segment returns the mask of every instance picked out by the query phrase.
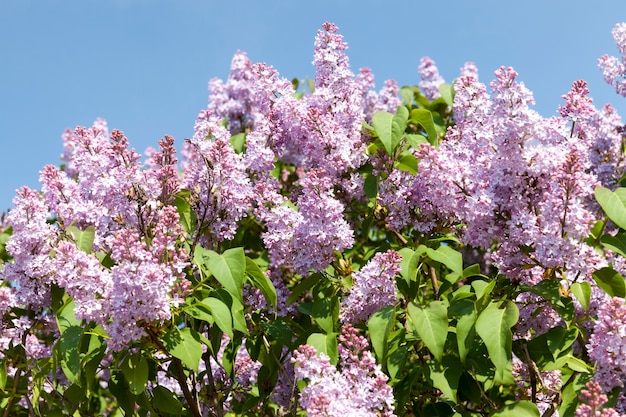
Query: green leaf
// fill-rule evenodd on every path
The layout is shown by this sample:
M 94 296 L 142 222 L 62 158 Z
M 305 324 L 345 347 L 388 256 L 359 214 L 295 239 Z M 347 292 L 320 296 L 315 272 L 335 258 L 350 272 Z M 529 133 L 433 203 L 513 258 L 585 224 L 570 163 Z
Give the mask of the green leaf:
M 423 416 L 434 417 L 451 417 L 455 415 L 455 412 L 451 405 L 445 402 L 437 402 L 435 403 L 430 403 L 425 405 L 423 411 Z
M 405 138 L 407 142 L 412 148 L 416 149 L 420 147 L 420 145 L 429 143 L 428 139 L 423 135 L 419 134 L 405 134 Z
M 589 308 L 590 304 L 591 291 L 591 285 L 587 282 L 582 282 L 580 283 L 575 283 L 571 285 L 571 291 L 586 312 Z
M 439 86 L 439 91 L 442 97 L 448 106 L 452 106 L 454 101 L 454 97 L 455 93 L 452 85 L 444 83 Z
M 407 126 L 407 120 L 409 115 L 408 110 L 405 106 L 400 106 L 395 115 L 384 111 L 377 111 L 372 117 L 372 125 L 389 155 L 393 155 L 394 151 L 401 139 Z
M 414 251 L 409 248 L 402 248 L 399 252 L 402 257 L 402 260 L 400 265 L 401 269 L 401 275 L 405 280 L 408 283 L 415 281 L 417 273 L 417 269 L 420 261 L 421 255 L 425 253 L 428 247 L 421 245 Z
M 130 392 L 135 395 L 138 395 L 145 390 L 148 380 L 148 364 L 146 358 L 140 354 L 134 354 L 126 357 L 126 358 L 122 365 L 121 369 L 127 382 L 128 382 Z
M 564 351 L 570 348 L 576 340 L 579 334 L 578 328 L 572 327 L 568 329 L 562 326 L 557 326 L 545 333 L 547 347 L 555 360 L 563 351 Z
M 160 412 L 169 414 L 180 415 L 183 411 L 183 407 L 180 401 L 177 396 L 168 389 L 159 385 L 154 387 L 152 391 L 152 404 L 155 409 Z
M 231 338 L 233 338 L 233 317 L 230 308 L 220 299 L 212 297 L 207 297 L 199 304 L 208 308 L 211 313 L 211 315 L 220 329 Z
M 75 307 L 75 303 L 72 299 L 68 297 L 64 305 L 57 311 L 56 318 L 58 327 L 61 334 L 63 334 L 68 328 L 75 327 L 81 327 L 81 321 L 76 318 L 74 312 Z
M 246 134 L 247 133 L 243 132 L 231 136 L 230 141 L 231 145 L 237 154 L 238 153 L 243 153 L 246 138 Z
M 417 175 L 418 166 L 418 162 L 415 156 L 411 154 L 407 153 L 403 153 L 403 154 L 399 156 L 395 165 L 397 168 L 410 173 L 413 175 Z
M 377 197 L 378 193 L 378 178 L 376 175 L 368 174 L 365 177 L 364 184 L 363 188 L 367 198 L 372 199 Z
M 67 232 L 71 234 L 75 242 L 77 247 L 82 251 L 88 254 L 92 253 L 92 249 L 96 231 L 95 226 L 89 226 L 82 231 L 74 225 L 71 225 L 66 228 Z
M 6 363 L 4 360 L 0 361 L 0 391 L 4 391 L 6 386 L 7 380 L 7 376 Z
M 411 121 L 422 126 L 428 135 L 428 139 L 431 145 L 436 146 L 438 143 L 438 139 L 432 114 L 429 110 L 423 109 L 413 109 L 410 115 Z
M 230 293 L 223 289 L 220 289 L 211 293 L 211 297 L 220 299 L 225 305 L 229 307 L 233 322 L 233 329 L 241 332 L 247 335 L 248 331 L 248 326 L 244 314 L 244 307 L 242 301 L 238 300 L 239 299 L 233 297 Z
M 408 307 L 408 317 L 418 335 L 433 355 L 437 361 L 441 361 L 443 354 L 444 347 L 448 332 L 448 318 L 446 305 L 440 301 L 433 301 L 425 307 L 418 306 L 411 302 Z
M 202 353 L 202 345 L 196 332 L 189 328 L 185 328 L 181 330 L 175 329 L 167 331 L 163 336 L 163 342 L 167 351 L 173 356 L 181 360 L 182 364 L 197 373 Z
M 275 287 L 271 280 L 263 273 L 259 267 L 253 260 L 246 256 L 246 273 L 250 278 L 254 286 L 260 290 L 264 297 L 273 307 L 276 312 L 277 307 L 277 296 Z
M 325 353 L 330 359 L 330 363 L 336 364 L 338 359 L 338 354 L 337 333 L 326 334 L 318 333 L 312 333 L 307 339 L 306 344 L 315 348 L 318 353 Z
M 611 297 L 619 297 L 624 298 L 626 295 L 626 285 L 623 277 L 611 267 L 604 267 L 593 273 L 593 277 L 597 284 L 601 288 Z
M 179 216 L 181 224 L 186 232 L 190 234 L 193 233 L 193 229 L 195 225 L 193 219 L 193 213 L 190 205 L 187 199 L 191 196 L 191 192 L 188 190 L 182 190 L 174 196 L 174 205 L 177 209 Z
M 79 347 L 81 338 L 83 334 L 83 329 L 79 326 L 72 326 L 65 329 L 58 341 L 58 345 L 60 353 L 61 365 L 63 371 L 69 381 L 73 383 L 78 381 L 78 375 L 81 369 Z
M 386 359 L 388 350 L 388 343 L 389 335 L 395 324 L 395 306 L 387 306 L 374 313 L 369 319 L 367 324 L 372 346 L 378 359 L 378 363 L 386 363 Z
M 405 105 L 409 105 L 413 103 L 413 96 L 414 96 L 412 88 L 408 87 L 403 87 L 400 89 L 400 93 L 402 100 L 402 104 Z
M 433 248 L 428 248 L 427 252 L 427 256 L 431 259 L 435 261 L 443 264 L 447 267 L 452 271 L 461 274 L 463 273 L 463 263 L 462 254 L 458 251 L 446 245 L 442 245 L 436 250 L 431 249 Z
M 428 376 L 431 381 L 433 386 L 441 391 L 444 397 L 448 399 L 455 400 L 457 395 L 457 391 L 463 367 L 456 357 L 457 356 L 446 355 L 441 362 L 431 360 L 427 362 Z
M 522 400 L 513 404 L 510 404 L 506 406 L 501 410 L 493 415 L 493 417 L 540 417 L 540 413 L 537 407 L 537 405 L 530 401 L 526 400 Z
M 339 306 L 333 299 L 327 298 L 326 298 L 309 303 L 302 304 L 298 306 L 298 310 L 302 313 L 313 317 L 321 329 L 328 334 L 333 334 L 335 322 L 334 318 L 335 308 Z
M 246 263 L 244 251 L 242 247 L 238 247 L 227 250 L 222 255 L 212 251 L 207 251 L 208 258 L 206 265 L 212 274 L 224 287 L 227 291 L 240 301 L 242 300 L 242 292 L 245 270 L 246 272 Z
M 618 188 L 613 192 L 606 188 L 601 186 L 595 188 L 594 194 L 596 199 L 609 218 L 618 226 L 623 229 L 626 229 L 626 188 Z
M 614 236 L 606 234 L 600 237 L 600 241 L 603 246 L 625 257 L 626 257 L 626 235 L 622 230 Z
M 588 373 L 592 372 L 592 369 L 587 363 L 580 359 L 571 355 L 567 355 L 565 358 L 565 364 L 572 370 L 576 372 L 584 373 Z
M 474 303 L 469 300 L 462 300 L 450 308 L 457 319 L 456 334 L 459 356 L 460 360 L 463 365 L 470 350 L 474 345 L 476 314 Z
M 210 324 L 214 324 L 215 322 L 214 318 L 209 307 L 208 306 L 198 302 L 195 302 L 190 304 L 185 304 L 183 307 L 183 311 L 190 316 L 194 318 L 199 320 L 204 321 Z
M 287 300 L 287 305 L 292 304 L 298 300 L 303 293 L 310 289 L 320 281 L 322 277 L 321 275 L 316 273 L 311 275 L 296 285 L 293 289 Z
M 503 302 L 492 302 L 481 312 L 476 321 L 476 331 L 484 342 L 489 354 L 489 358 L 495 366 L 495 382 L 501 384 L 509 384 L 513 383 L 512 369 L 512 334 L 510 329 L 517 321 L 519 317 L 519 312 L 516 305 L 510 301 Z

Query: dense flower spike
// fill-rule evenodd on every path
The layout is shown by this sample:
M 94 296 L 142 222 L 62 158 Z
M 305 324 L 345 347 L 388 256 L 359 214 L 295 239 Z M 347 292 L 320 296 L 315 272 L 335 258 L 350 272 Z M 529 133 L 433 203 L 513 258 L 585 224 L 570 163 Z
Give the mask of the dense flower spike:
M 434 61 L 428 57 L 422 57 L 418 69 L 421 80 L 419 86 L 424 96 L 430 100 L 433 100 L 441 96 L 439 89 L 440 86 L 446 82 L 439 73 L 438 69 Z
M 234 151 L 230 143 L 230 134 L 225 128 L 219 125 L 217 120 L 207 111 L 201 113 L 196 123 L 196 132 L 192 140 L 187 143 L 184 166 L 185 170 L 181 183 L 181 187 L 190 190 L 193 196 L 193 207 L 199 222 L 199 231 L 206 231 L 210 233 L 207 239 L 210 245 L 233 237 L 239 220 L 245 216 L 250 209 L 253 196 L 253 190 L 245 171 L 245 167 L 241 156 Z
M 616 386 L 623 387 L 626 373 L 626 306 L 623 298 L 613 297 L 609 302 L 600 306 L 598 313 L 598 320 L 595 325 L 587 347 L 589 352 L 590 359 L 596 363 L 597 369 L 595 380 L 599 383 L 604 392 L 609 392 Z
M 397 300 L 396 296 L 395 277 L 400 271 L 401 256 L 395 251 L 378 252 L 362 269 L 353 274 L 353 285 L 349 292 L 348 296 L 342 300 L 341 317 L 342 321 L 353 323 L 362 320 L 367 321 L 372 314 L 383 307 L 395 304 Z
M 2 272 L 2 278 L 11 284 L 12 289 L 3 289 L 7 306 L 23 305 L 33 308 L 44 308 L 50 301 L 50 286 L 54 279 L 53 275 L 54 271 L 53 261 L 49 255 L 57 239 L 57 233 L 53 226 L 47 222 L 49 212 L 38 192 L 27 187 L 22 187 L 13 201 L 14 207 L 7 217 L 7 224 L 13 228 L 13 234 L 6 246 L 6 250 L 13 258 L 13 262 L 4 265 Z
M 614 86 L 617 93 L 623 96 L 626 96 L 626 82 L 625 78 L 626 74 L 626 23 L 619 23 L 614 28 L 612 32 L 619 51 L 621 55 L 621 58 L 610 56 L 606 54 L 601 57 L 598 61 L 599 66 L 603 73 L 604 78 L 607 83 Z
M 625 415 L 612 408 L 608 407 L 603 407 L 608 400 L 607 396 L 603 394 L 601 386 L 598 383 L 591 381 L 586 384 L 586 388 L 582 390 L 580 396 L 579 396 L 582 403 L 576 410 L 576 417 L 622 417 Z
M 317 354 L 316 349 L 308 345 L 302 345 L 294 353 L 292 360 L 294 364 L 296 378 L 301 381 L 306 381 L 306 386 L 300 393 L 299 401 L 309 416 L 330 416 L 334 417 L 347 416 L 394 416 L 393 397 L 391 388 L 387 383 L 387 378 L 381 371 L 370 352 L 365 350 L 368 346 L 366 339 L 359 335 L 357 330 L 346 324 L 342 329 L 339 348 L 341 370 L 336 369 L 330 362 L 328 356 L 323 353 Z

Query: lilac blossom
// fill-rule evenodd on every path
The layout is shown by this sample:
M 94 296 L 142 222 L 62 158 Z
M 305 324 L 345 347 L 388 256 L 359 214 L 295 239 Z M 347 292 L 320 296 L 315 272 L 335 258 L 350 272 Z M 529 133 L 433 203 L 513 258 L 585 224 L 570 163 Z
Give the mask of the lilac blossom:
M 13 289 L 7 299 L 13 305 L 24 305 L 31 308 L 44 308 L 50 301 L 50 286 L 53 281 L 54 270 L 53 261 L 49 255 L 57 240 L 57 230 L 47 222 L 50 214 L 41 196 L 38 192 L 27 187 L 23 187 L 18 191 L 16 196 L 13 200 L 14 207 L 9 213 L 6 220 L 8 225 L 12 226 L 13 232 L 6 245 L 7 252 L 13 257 L 13 261 L 3 265 L 1 272 L 2 280 L 9 283 Z
M 326 22 L 316 38 L 313 64 L 316 68 L 315 91 L 299 99 L 292 97 L 282 97 L 275 104 L 272 116 L 273 148 L 278 157 L 286 162 L 308 169 L 323 169 L 330 178 L 337 178 L 347 171 L 360 167 L 365 161 L 365 144 L 362 139 L 361 127 L 365 117 L 362 107 L 362 92 L 349 67 L 348 59 L 344 52 L 347 47 L 336 26 Z
M 369 68 L 362 68 L 355 78 L 355 82 L 360 90 L 362 95 L 362 102 L 361 106 L 364 112 L 365 120 L 370 121 L 373 114 L 378 111 L 386 111 L 391 113 L 395 113 L 401 104 L 399 97 L 399 89 L 397 83 L 393 80 L 386 80 L 383 87 L 378 93 L 372 90 L 374 86 L 374 76 Z
M 449 129 L 447 137 L 437 151 L 427 144 L 415 152 L 419 159 L 419 176 L 412 178 L 403 173 L 391 174 L 389 182 L 381 187 L 381 201 L 389 210 L 391 226 L 397 229 L 409 224 L 423 231 L 425 226 L 460 223 L 464 225 L 460 230 L 464 243 L 485 249 L 498 242 L 491 259 L 508 277 L 532 284 L 543 278 L 543 273 L 550 268 L 560 268 L 572 278 L 578 274 L 588 278 L 595 268 L 602 266 L 602 258 L 583 242 L 596 216 L 596 208 L 588 203 L 599 180 L 591 160 L 597 159 L 597 154 L 616 149 L 616 136 L 587 127 L 598 123 L 600 113 L 591 105 L 585 83 L 577 82 L 565 97 L 566 103 L 560 110 L 563 118 L 544 119 L 529 107 L 534 103 L 531 91 L 516 80 L 517 74 L 510 68 L 500 68 L 491 86 L 492 94 L 488 95 L 485 87 L 472 76 L 463 76 L 457 81 L 454 114 L 456 125 Z
M 234 151 L 230 143 L 230 133 L 207 111 L 202 111 L 199 116 L 196 124 L 194 137 L 186 145 L 185 160 L 183 165 L 185 169 L 180 186 L 191 191 L 193 196 L 193 207 L 200 222 L 200 232 L 206 231 L 210 232 L 209 242 L 213 244 L 233 237 L 237 228 L 237 224 L 250 210 L 252 206 L 253 190 L 245 170 L 242 157 Z
M 431 101 L 441 96 L 439 91 L 439 87 L 446 82 L 439 73 L 438 69 L 434 61 L 429 57 L 422 57 L 418 69 L 421 80 L 419 84 L 419 87 L 424 96 Z
M 368 343 L 351 325 L 344 325 L 339 341 L 339 369 L 330 363 L 329 357 L 323 353 L 318 354 L 314 348 L 308 345 L 302 345 L 294 352 L 293 359 L 296 380 L 306 382 L 306 387 L 300 391 L 299 402 L 310 417 L 323 416 L 335 417 L 344 416 L 393 416 L 394 400 L 391 387 L 387 383 L 387 379 L 369 351 L 367 351 Z
M 384 252 L 379 252 L 358 271 L 353 273 L 353 285 L 350 289 L 348 295 L 342 299 L 340 318 L 343 322 L 367 321 L 371 315 L 383 307 L 396 304 L 397 299 L 395 281 L 395 275 L 400 272 L 401 255 L 391 250 Z
M 626 27 L 626 23 L 619 23 L 612 30 L 613 37 L 616 43 L 622 58 L 620 58 L 606 54 L 601 57 L 598 61 L 599 67 L 603 72 L 604 80 L 609 84 L 614 86 L 617 93 L 623 96 L 626 96 Z
M 602 388 L 596 381 L 590 381 L 586 384 L 585 389 L 580 391 L 579 399 L 582 403 L 577 408 L 575 413 L 576 417 L 622 417 L 625 415 L 612 408 L 603 406 L 608 402 L 607 396 L 603 393 Z
M 598 312 L 598 318 L 587 346 L 590 359 L 596 363 L 596 372 L 594 380 L 601 386 L 604 392 L 609 392 L 615 387 L 624 387 L 624 376 L 626 372 L 626 306 L 623 298 L 613 297 L 610 301 L 600 306 Z
M 306 176 L 299 181 L 301 188 L 296 199 L 297 210 L 287 205 L 276 206 L 261 213 L 262 219 L 266 224 L 267 230 L 262 236 L 269 253 L 271 264 L 276 268 L 283 267 L 291 269 L 300 274 L 308 274 L 311 270 L 318 271 L 325 269 L 333 260 L 336 252 L 340 252 L 347 248 L 351 247 L 354 241 L 353 232 L 343 216 L 344 208 L 342 203 L 334 197 L 331 180 L 320 170 L 308 172 Z

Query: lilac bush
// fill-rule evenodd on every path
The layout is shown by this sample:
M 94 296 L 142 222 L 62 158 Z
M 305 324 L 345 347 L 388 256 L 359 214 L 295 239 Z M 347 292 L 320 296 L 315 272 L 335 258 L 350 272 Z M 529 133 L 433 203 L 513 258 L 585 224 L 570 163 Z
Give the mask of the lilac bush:
M 411 88 L 387 79 L 378 92 L 370 69 L 352 72 L 344 39 L 335 25 L 325 22 L 314 40 L 314 80 L 286 80 L 270 65 L 252 62 L 243 51 L 235 52 L 228 80 L 210 80 L 208 106 L 199 112 L 191 139 L 185 140 L 178 153 L 169 135 L 139 156 L 119 129 L 110 131 L 104 119 L 63 133 L 62 166 L 44 166 L 40 173 L 41 189 L 20 188 L 9 213 L 0 220 L 0 407 L 5 415 L 316 416 L 614 416 L 626 413 L 624 347 L 626 280 L 626 205 L 623 121 L 612 106 L 595 107 L 585 80 L 575 80 L 554 117 L 544 117 L 533 110 L 534 98 L 513 68 L 499 67 L 490 83 L 479 81 L 476 65 L 467 62 L 451 85 L 445 82 L 432 58 L 422 58 L 417 69 L 421 82 Z M 624 96 L 624 59 L 604 55 L 598 63 L 606 81 Z M 621 56 L 626 55 L 626 24 L 619 24 L 613 32 Z

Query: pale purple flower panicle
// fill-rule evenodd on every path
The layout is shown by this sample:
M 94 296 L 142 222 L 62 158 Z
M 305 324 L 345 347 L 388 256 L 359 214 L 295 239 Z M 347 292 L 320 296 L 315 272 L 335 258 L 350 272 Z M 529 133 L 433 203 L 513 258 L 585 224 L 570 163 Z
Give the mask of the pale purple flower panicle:
M 604 406 L 608 401 L 607 396 L 603 393 L 602 388 L 596 381 L 590 381 L 585 385 L 585 389 L 581 390 L 579 397 L 581 403 L 576 410 L 575 417 L 623 417 L 626 415 L 617 411 L 616 409 Z
M 182 234 L 177 210 L 171 204 L 179 186 L 173 138 L 167 137 L 160 142 L 160 151 L 152 153 L 144 170 L 137 154 L 128 148 L 128 141 L 121 131 L 115 130 L 107 137 L 106 123 L 100 119 L 90 129 L 79 127 L 64 134 L 65 153 L 63 157 L 67 165 L 64 171 L 48 164 L 41 172 L 42 194 L 26 188 L 19 193 L 7 220 L 13 228 L 13 234 L 6 247 L 15 260 L 3 268 L 2 277 L 16 288 L 13 298 L 19 305 L 44 308 L 49 302 L 49 285 L 54 284 L 64 289 L 75 303 L 75 315 L 79 319 L 101 325 L 110 337 L 108 344 L 111 349 L 120 350 L 145 335 L 144 326 L 170 319 L 170 305 L 181 302 L 173 292 L 175 282 L 182 279 L 187 260 L 177 241 Z M 76 234 L 93 233 L 93 245 L 78 245 Z M 107 256 L 109 264 L 101 262 Z
M 281 267 L 292 268 L 299 274 L 308 274 L 311 270 L 318 271 L 325 269 L 334 259 L 334 254 L 352 246 L 354 240 L 353 233 L 349 225 L 343 217 L 344 208 L 342 203 L 334 197 L 331 180 L 323 175 L 323 171 L 313 171 L 309 172 L 299 183 L 302 188 L 296 199 L 297 211 L 287 205 L 280 205 L 260 213 L 262 219 L 266 224 L 267 230 L 263 235 L 264 242 L 269 252 L 270 260 L 274 267 Z
M 510 278 L 534 283 L 542 279 L 546 268 L 561 268 L 573 276 L 590 277 L 593 270 L 601 265 L 601 257 L 583 242 L 595 217 L 596 206 L 588 203 L 599 180 L 596 170 L 601 170 L 608 184 L 607 172 L 621 164 L 618 156 L 620 139 L 616 131 L 609 132 L 610 128 L 598 129 L 600 124 L 607 121 L 614 127 L 619 125 L 615 114 L 607 111 L 600 113 L 593 107 L 584 82 L 576 82 L 565 98 L 567 103 L 559 109 L 563 118 L 544 119 L 529 107 L 534 101 L 531 92 L 517 80 L 517 73 L 511 68 L 501 67 L 491 85 L 492 95 L 487 94 L 486 87 L 470 75 L 462 76 L 455 84 L 456 93 L 453 111 L 456 125 L 450 128 L 446 138 L 436 151 L 428 144 L 417 150 L 420 175 L 410 179 L 406 173 L 391 173 L 388 183 L 381 185 L 381 201 L 389 210 L 390 225 L 397 229 L 406 225 L 424 229 L 427 225 L 463 224 L 461 237 L 465 243 L 488 250 L 494 241 L 499 242 L 491 256 L 496 266 Z M 609 166 L 596 163 L 602 154 Z
M 478 71 L 477 67 L 474 62 L 466 62 L 460 70 L 460 76 L 463 77 L 471 77 L 477 80 L 478 80 Z
M 424 96 L 430 100 L 433 100 L 441 96 L 439 89 L 439 87 L 446 82 L 439 73 L 438 69 L 434 61 L 429 57 L 422 57 L 418 68 L 418 72 L 421 78 L 419 85 L 419 87 Z
M 329 357 L 323 353 L 317 353 L 315 348 L 308 345 L 302 345 L 295 351 L 292 358 L 296 380 L 306 381 L 306 387 L 300 392 L 299 402 L 310 417 L 344 417 L 353 416 L 390 417 L 394 415 L 394 400 L 392 388 L 387 383 L 387 378 L 369 351 L 367 340 L 358 334 L 358 331 L 349 325 L 344 325 L 339 340 L 339 369 L 330 363 Z
M 13 228 L 13 232 L 6 245 L 7 252 L 13 257 L 13 262 L 5 263 L 0 273 L 1 280 L 11 283 L 13 290 L 4 289 L 8 293 L 6 302 L 13 305 L 23 305 L 33 308 L 44 308 L 50 301 L 50 285 L 54 279 L 54 268 L 50 253 L 57 240 L 57 230 L 47 222 L 50 214 L 41 196 L 38 192 L 27 187 L 21 187 L 13 201 L 14 207 L 7 216 L 6 223 Z
M 595 381 L 601 386 L 604 392 L 609 392 L 615 387 L 624 387 L 626 371 L 626 306 L 623 298 L 613 297 L 610 301 L 603 304 L 599 307 L 597 320 L 587 346 L 590 359 L 596 363 Z
M 382 89 L 377 93 L 371 89 L 374 87 L 374 76 L 369 68 L 361 68 L 359 74 L 355 77 L 355 81 L 362 95 L 362 108 L 364 112 L 365 119 L 369 122 L 373 114 L 378 111 L 386 111 L 394 114 L 402 103 L 399 97 L 399 89 L 397 83 L 393 80 L 386 80 Z
M 340 318 L 344 322 L 354 323 L 362 320 L 367 321 L 371 315 L 383 307 L 396 304 L 397 299 L 395 281 L 395 277 L 400 271 L 401 255 L 397 252 L 390 250 L 386 252 L 379 252 L 358 271 L 353 273 L 353 285 L 350 289 L 348 296 L 342 300 Z
M 616 92 L 622 96 L 626 96 L 626 23 L 619 23 L 614 28 L 612 32 L 619 51 L 621 55 L 621 58 L 619 58 L 605 54 L 598 60 L 599 68 L 602 70 L 605 81 L 609 84 L 615 86 Z
M 315 84 L 315 91 L 299 99 L 292 97 L 283 97 L 276 102 L 272 116 L 273 148 L 280 159 L 305 169 L 323 169 L 329 177 L 338 178 L 348 171 L 360 167 L 366 160 L 364 153 L 365 145 L 362 139 L 361 129 L 365 116 L 362 107 L 362 82 L 357 84 L 349 67 L 348 59 L 344 52 L 347 47 L 334 24 L 325 23 L 316 38 L 314 65 L 316 69 Z
M 200 222 L 210 231 L 212 243 L 233 238 L 239 221 L 250 211 L 254 193 L 245 169 L 242 157 L 234 151 L 230 143 L 230 133 L 207 111 L 202 111 L 198 117 L 194 136 L 190 142 L 186 142 L 184 167 L 185 169 L 181 183 L 181 187 L 190 190 L 193 194 L 193 207 Z

